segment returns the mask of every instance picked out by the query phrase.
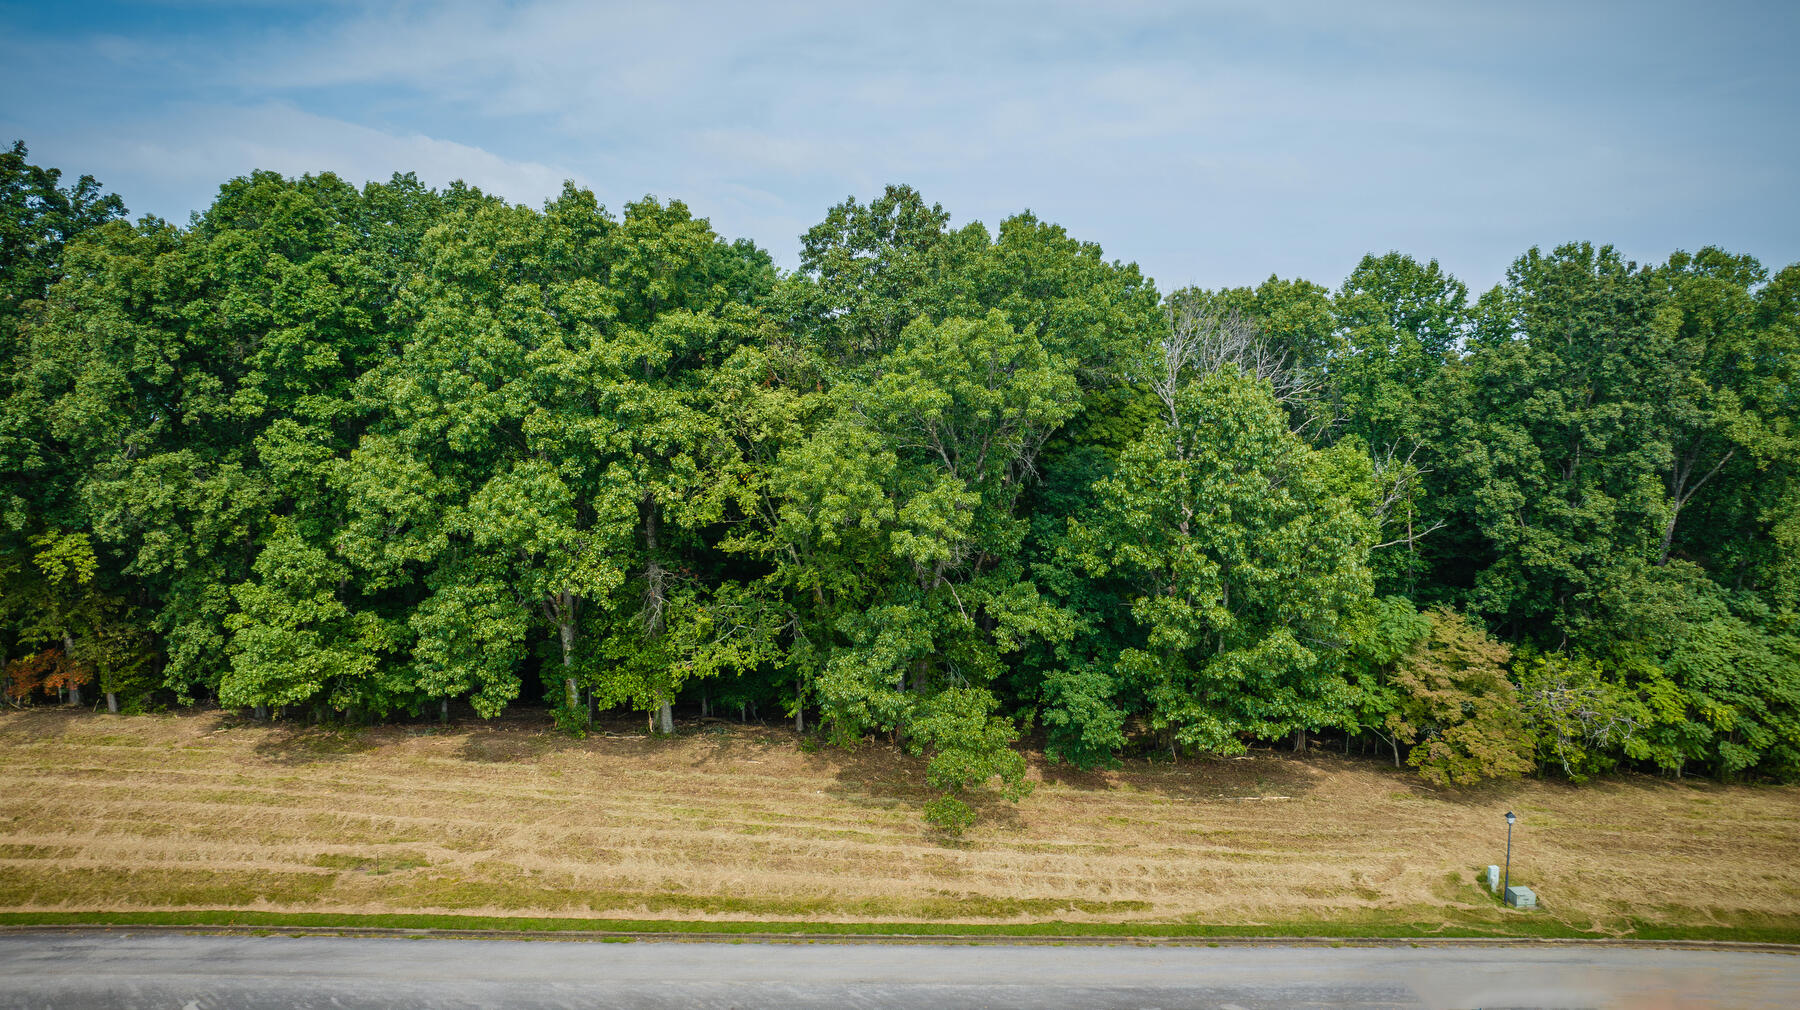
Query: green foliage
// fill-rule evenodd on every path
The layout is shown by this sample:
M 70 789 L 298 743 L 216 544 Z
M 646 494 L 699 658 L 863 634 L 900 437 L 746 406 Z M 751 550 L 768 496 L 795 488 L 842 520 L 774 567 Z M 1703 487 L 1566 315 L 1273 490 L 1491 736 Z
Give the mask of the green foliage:
M 61 186 L 61 170 L 28 164 L 29 151 L 23 141 L 15 141 L 9 150 L 0 151 L 0 360 L 10 361 L 17 349 L 15 336 L 32 303 L 39 301 L 64 272 L 63 253 L 68 244 L 88 231 L 125 214 L 125 208 L 118 195 L 104 194 L 94 177 L 83 175 L 73 185 Z
M 1082 767 L 1105 767 L 1133 749 L 1230 753 L 1301 730 L 1375 739 L 1437 781 L 1459 783 L 1541 767 L 1576 779 L 1624 766 L 1736 778 L 1800 776 L 1800 264 L 1776 271 L 1714 247 L 1643 267 L 1591 243 L 1528 251 L 1479 301 L 1439 266 L 1396 253 L 1365 257 L 1336 292 L 1301 278 L 1163 297 L 1139 271 L 1032 214 L 962 225 L 908 186 L 835 206 L 803 238 L 799 270 L 784 276 L 752 241 L 726 241 L 678 201 L 640 200 L 612 213 L 572 184 L 541 208 L 517 207 L 460 184 L 435 192 L 408 174 L 358 189 L 331 175 L 233 178 L 191 223 L 125 222 L 117 199 L 28 163 L 22 143 L 0 161 L 0 658 L 32 684 L 94 682 L 128 707 L 203 700 L 364 720 L 466 701 L 482 717 L 541 701 L 569 733 L 585 733 L 590 707 L 632 706 L 671 730 L 677 704 L 786 715 L 839 743 L 885 734 L 927 757 L 931 822 L 961 831 L 988 794 L 1023 796 L 1022 728 L 1041 727 L 1047 754 Z
M 927 800 L 923 807 L 923 814 L 926 821 L 944 833 L 953 837 L 961 835 L 976 822 L 976 813 L 967 804 L 954 796 L 946 795 Z
M 1018 735 L 1010 720 L 993 716 L 995 699 L 986 691 L 969 688 L 950 688 L 937 693 L 920 704 L 910 723 L 909 747 L 915 752 L 929 755 L 926 782 L 943 794 L 925 803 L 924 819 L 949 835 L 959 835 L 975 822 L 975 813 L 963 797 L 997 780 L 999 794 L 1014 803 L 1031 794 L 1033 784 L 1026 779 L 1026 759 L 1011 747 Z
M 1457 613 L 1441 608 L 1429 612 L 1430 633 L 1395 664 L 1392 677 L 1396 705 L 1386 718 L 1387 730 L 1412 748 L 1406 760 L 1428 781 L 1441 785 L 1469 785 L 1484 779 L 1514 777 L 1532 770 L 1532 740 L 1524 730 L 1514 688 L 1506 676 L 1512 650 Z
M 1652 712 L 1627 686 L 1611 676 L 1595 660 L 1566 654 L 1522 655 L 1515 668 L 1520 706 L 1527 728 L 1536 741 L 1536 761 L 1540 766 L 1558 768 L 1573 781 L 1583 781 L 1593 774 L 1610 770 L 1625 755 L 1646 756 L 1638 737 L 1652 722 Z
M 1698 626 L 1674 648 L 1667 665 L 1669 679 L 1679 692 L 1680 719 L 1670 718 L 1661 739 L 1682 746 L 1685 756 L 1705 763 L 1717 777 L 1729 779 L 1759 765 L 1767 774 L 1787 781 L 1800 776 L 1800 639 L 1791 634 L 1773 634 L 1735 616 L 1724 616 Z
M 1032 786 L 1025 778 L 1026 764 L 1023 756 L 1010 748 L 1018 735 L 1010 721 L 993 716 L 994 699 L 988 692 L 967 687 L 942 690 L 921 704 L 911 724 L 910 744 L 915 751 L 930 753 L 926 779 L 931 786 L 956 795 L 982 786 L 998 778 L 1002 796 L 1015 802 L 1030 794 Z
M 1117 678 L 1104 668 L 1091 661 L 1070 661 L 1044 670 L 1041 685 L 1041 718 L 1048 735 L 1047 752 L 1053 757 L 1084 769 L 1116 766 L 1119 754 L 1128 746 L 1127 724 L 1132 712 L 1118 697 L 1121 686 Z
M 1417 610 L 1411 601 L 1399 596 L 1388 596 L 1373 600 L 1370 606 L 1355 615 L 1348 634 L 1349 644 L 1341 657 L 1350 692 L 1350 713 L 1343 726 L 1353 736 L 1367 731 L 1384 737 L 1397 754 L 1398 743 L 1388 731 L 1387 719 L 1398 707 L 1400 689 L 1393 676 L 1395 665 L 1421 645 L 1433 628 L 1430 616 Z
M 1168 412 L 1122 452 L 1114 473 L 1095 484 L 1096 502 L 1086 518 L 1070 519 L 1071 560 L 1093 576 L 1121 578 L 1130 588 L 1129 607 L 1137 632 L 1117 655 L 1111 674 L 1145 698 L 1150 725 L 1183 746 L 1214 753 L 1242 753 L 1247 739 L 1280 737 L 1295 729 L 1336 725 L 1346 717 L 1347 687 L 1332 654 L 1342 647 L 1354 615 L 1369 603 L 1371 589 L 1367 560 L 1373 530 L 1358 501 L 1366 491 L 1366 466 L 1347 453 L 1310 449 L 1293 433 L 1267 388 L 1230 367 L 1181 382 L 1167 396 Z

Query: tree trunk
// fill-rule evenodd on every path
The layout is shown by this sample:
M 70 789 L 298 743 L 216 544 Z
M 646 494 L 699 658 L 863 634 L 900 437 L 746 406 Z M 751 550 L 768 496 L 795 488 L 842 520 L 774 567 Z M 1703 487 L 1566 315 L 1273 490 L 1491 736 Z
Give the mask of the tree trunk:
M 1297 753 L 1304 753 L 1307 747 L 1306 740 L 1306 732 L 1304 728 L 1297 728 L 1293 731 L 1292 738 L 1292 742 L 1293 750 Z
M 1669 489 L 1673 507 L 1663 532 L 1658 563 L 1659 567 L 1667 565 L 1672 547 L 1672 543 L 1680 513 L 1688 501 L 1706 484 L 1710 481 L 1735 454 L 1737 449 L 1733 448 L 1726 453 L 1710 471 L 1690 487 L 1686 485 L 1695 459 L 1691 457 L 1681 462 L 1671 479 Z
M 664 623 L 664 609 L 666 602 L 665 573 L 658 556 L 659 546 L 658 516 L 654 497 L 646 492 L 639 501 L 640 514 L 644 530 L 646 554 L 646 584 L 643 614 L 645 637 L 652 640 L 660 636 Z M 672 735 L 674 731 L 671 703 L 667 698 L 660 698 L 655 730 L 665 735 Z
M 109 714 L 118 714 L 119 708 L 115 692 L 108 691 L 105 694 Z
M 448 697 L 440 698 L 440 723 L 447 726 L 449 718 L 449 706 Z
M 261 703 L 253 707 L 253 717 L 259 721 L 264 721 L 267 717 L 267 707 Z
M 701 715 L 702 719 L 710 718 L 711 714 L 709 699 L 706 691 L 702 687 L 701 696 Z
M 70 705 L 81 707 L 82 701 L 79 685 L 75 683 L 69 683 L 69 690 Z M 63 641 L 65 647 L 64 658 L 65 662 L 73 663 L 73 645 L 71 636 L 65 633 Z
M 574 602 L 572 593 L 565 591 L 558 595 L 558 622 L 564 672 L 567 707 L 572 711 L 580 706 L 579 689 L 572 671 L 572 660 L 576 637 L 576 627 L 574 621 Z
M 1397 741 L 1397 737 L 1392 737 L 1389 741 L 1393 750 L 1393 755 L 1394 765 L 1397 769 L 1401 767 L 1401 761 Z
M 797 675 L 796 680 L 796 699 L 795 728 L 797 733 L 805 733 L 803 681 Z
M 665 598 L 665 573 L 658 557 L 659 543 L 658 517 L 654 499 L 647 492 L 640 501 L 639 506 L 644 529 L 647 560 L 646 565 L 646 590 L 644 604 L 644 623 L 647 638 L 656 638 L 663 628 Z
M 1658 567 L 1666 567 L 1670 556 L 1680 510 L 1680 506 L 1676 505 L 1666 523 L 1661 540 Z

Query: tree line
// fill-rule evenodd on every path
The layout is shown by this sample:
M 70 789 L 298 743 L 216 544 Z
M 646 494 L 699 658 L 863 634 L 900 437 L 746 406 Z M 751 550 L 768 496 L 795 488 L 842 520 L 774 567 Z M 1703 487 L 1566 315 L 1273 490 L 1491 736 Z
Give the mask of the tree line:
M 331 175 L 237 177 L 186 224 L 127 218 L 118 197 L 31 164 L 22 142 L 0 158 L 0 581 L 0 645 L 10 698 L 133 710 L 208 702 L 261 715 L 362 721 L 544 703 L 564 730 L 581 734 L 599 711 L 630 707 L 671 733 L 674 709 L 783 716 L 841 743 L 884 734 L 928 758 L 932 820 L 955 829 L 978 797 L 1026 790 L 1019 735 L 1036 733 L 1052 758 L 1095 768 L 1129 754 L 1214 755 L 1322 736 L 1455 784 L 1541 769 L 1578 779 L 1617 768 L 1788 779 L 1800 772 L 1800 264 L 1770 273 L 1753 258 L 1710 247 L 1644 266 L 1588 242 L 1526 252 L 1478 298 L 1437 264 L 1396 253 L 1366 257 L 1337 288 L 1273 277 L 1257 287 L 1170 291 L 1033 214 L 962 226 L 907 186 L 833 206 L 803 237 L 798 270 L 783 272 L 750 240 L 725 241 L 681 202 L 647 198 L 613 213 L 573 185 L 539 210 L 405 175 L 358 189 Z

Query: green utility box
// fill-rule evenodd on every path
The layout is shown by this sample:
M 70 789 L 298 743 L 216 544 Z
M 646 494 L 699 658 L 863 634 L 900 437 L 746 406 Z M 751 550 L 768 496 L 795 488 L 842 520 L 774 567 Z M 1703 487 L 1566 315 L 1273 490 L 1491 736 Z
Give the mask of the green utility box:
M 1506 904 L 1518 908 L 1536 908 L 1536 895 L 1530 888 L 1522 886 L 1508 886 L 1505 890 L 1504 899 Z

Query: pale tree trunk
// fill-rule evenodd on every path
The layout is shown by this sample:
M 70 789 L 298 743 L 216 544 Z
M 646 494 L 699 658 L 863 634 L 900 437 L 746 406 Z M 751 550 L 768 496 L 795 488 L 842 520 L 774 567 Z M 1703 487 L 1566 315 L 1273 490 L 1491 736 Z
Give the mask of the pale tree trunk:
M 111 714 L 118 714 L 119 708 L 115 692 L 109 691 L 105 693 L 108 711 Z
M 1669 564 L 1669 552 L 1676 541 L 1676 524 L 1681 518 L 1681 512 L 1700 490 L 1706 486 L 1706 481 L 1712 481 L 1737 452 L 1735 445 L 1698 481 L 1687 484 L 1692 479 L 1700 450 L 1696 447 L 1694 451 L 1678 460 L 1673 472 L 1669 472 L 1669 522 L 1663 523 L 1663 545 L 1656 561 L 1658 567 Z
M 659 546 L 658 516 L 654 499 L 647 493 L 640 501 L 640 510 L 644 528 L 647 559 L 646 564 L 646 586 L 644 606 L 644 622 L 647 637 L 654 638 L 661 634 L 664 622 L 664 608 L 666 600 L 665 573 L 658 556 Z
M 70 683 L 69 688 L 70 703 L 77 708 L 83 704 L 79 684 Z M 64 657 L 66 662 L 73 663 L 73 645 L 71 636 L 65 634 L 63 638 L 65 649 Z
M 573 594 L 565 590 L 557 596 L 558 613 L 557 617 L 565 678 L 566 703 L 569 709 L 574 710 L 580 705 L 579 690 L 572 669 L 576 632 Z
M 666 603 L 666 574 L 658 556 L 659 544 L 657 508 L 653 497 L 647 493 L 640 499 L 640 510 L 645 533 L 646 561 L 646 586 L 644 606 L 644 620 L 646 637 L 653 640 L 661 634 L 664 624 L 664 610 Z M 657 731 L 666 735 L 674 733 L 671 699 L 658 696 Z
M 1391 735 L 1384 735 L 1378 730 L 1371 730 L 1378 740 L 1389 744 L 1392 751 L 1394 766 L 1397 768 L 1401 767 L 1401 762 L 1398 744 L 1398 738 L 1397 734 Z
M 796 676 L 796 699 L 795 728 L 797 733 L 805 733 L 803 680 Z
M 1306 750 L 1306 732 L 1304 728 L 1297 728 L 1293 731 L 1292 738 L 1292 742 L 1293 750 L 1297 753 L 1304 753 Z
M 449 702 L 447 697 L 440 698 L 440 722 L 445 725 L 448 725 L 449 715 Z
M 1691 455 L 1680 462 L 1669 480 L 1669 491 L 1672 502 L 1670 514 L 1666 522 L 1661 540 L 1658 565 L 1667 566 L 1680 512 L 1699 490 L 1710 481 L 1735 454 L 1735 447 L 1726 453 L 1706 474 L 1690 486 L 1688 482 L 1696 459 Z

